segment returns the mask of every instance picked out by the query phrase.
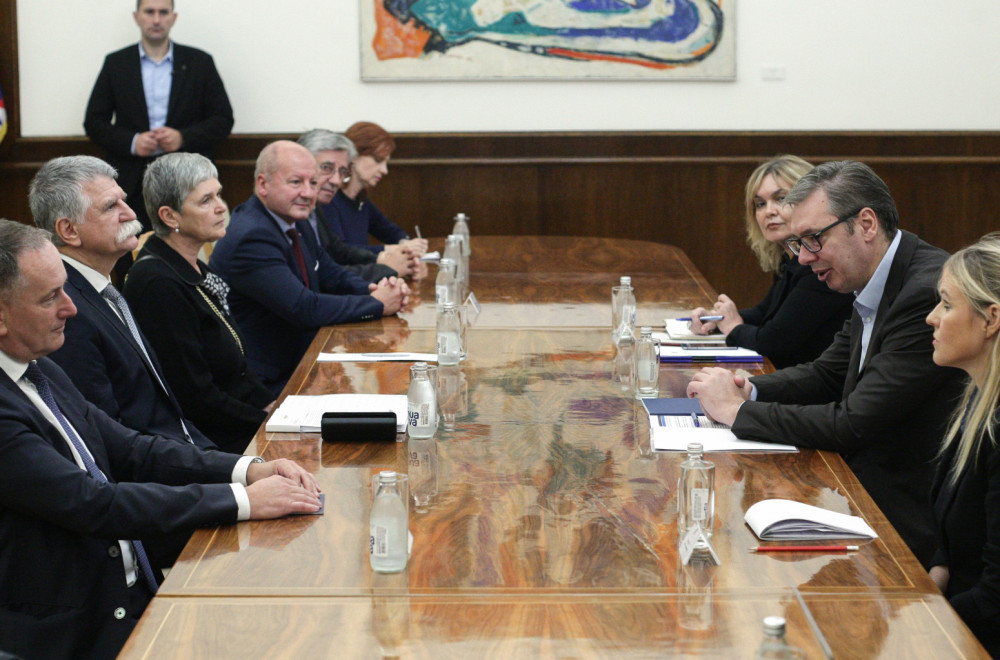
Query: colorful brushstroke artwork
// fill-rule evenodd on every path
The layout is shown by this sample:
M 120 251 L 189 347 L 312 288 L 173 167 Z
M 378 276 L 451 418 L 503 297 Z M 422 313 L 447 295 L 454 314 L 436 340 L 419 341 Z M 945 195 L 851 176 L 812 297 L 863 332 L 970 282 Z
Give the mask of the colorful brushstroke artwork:
M 735 78 L 735 0 L 361 0 L 362 78 L 366 80 L 465 79 L 624 78 L 730 80 Z

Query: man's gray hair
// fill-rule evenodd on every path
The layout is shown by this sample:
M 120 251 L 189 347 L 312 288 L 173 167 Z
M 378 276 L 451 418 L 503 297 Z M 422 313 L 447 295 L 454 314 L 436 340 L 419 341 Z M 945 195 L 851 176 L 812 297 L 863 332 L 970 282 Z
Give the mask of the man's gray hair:
M 303 134 L 298 138 L 297 142 L 308 149 L 314 156 L 321 151 L 344 151 L 348 153 L 350 163 L 354 161 L 358 154 L 357 149 L 353 142 L 343 134 L 336 133 L 326 129 L 313 129 Z
M 52 234 L 52 242 L 59 248 L 65 243 L 56 235 L 55 227 L 57 220 L 65 217 L 75 224 L 82 223 L 91 204 L 90 198 L 82 191 L 86 184 L 101 177 L 116 179 L 118 174 L 114 168 L 102 160 L 89 156 L 69 156 L 52 159 L 43 165 L 30 183 L 28 196 L 30 209 L 36 225 Z
M 39 228 L 6 219 L 0 218 L 0 301 L 8 303 L 13 294 L 23 285 L 21 272 L 18 261 L 23 252 L 43 249 L 51 240 L 49 232 Z
M 828 210 L 831 215 L 841 218 L 848 214 L 855 213 L 866 207 L 874 210 L 886 239 L 892 239 L 898 227 L 899 221 L 897 208 L 886 184 L 869 166 L 858 161 L 834 161 L 821 164 L 800 178 L 785 197 L 784 204 L 795 205 L 801 203 L 819 189 L 825 190 L 828 201 Z M 853 232 L 854 219 L 846 222 L 849 231 Z
M 149 165 L 144 174 L 142 187 L 145 207 L 153 229 L 158 236 L 166 236 L 173 230 L 160 219 L 158 211 L 163 205 L 180 213 L 184 202 L 188 195 L 201 183 L 212 178 L 218 179 L 218 171 L 214 164 L 206 157 L 195 153 L 173 152 L 162 156 Z

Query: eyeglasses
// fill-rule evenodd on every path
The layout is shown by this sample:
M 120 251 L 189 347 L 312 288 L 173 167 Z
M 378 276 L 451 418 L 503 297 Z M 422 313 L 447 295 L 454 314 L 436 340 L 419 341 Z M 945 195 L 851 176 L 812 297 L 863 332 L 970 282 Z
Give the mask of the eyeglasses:
M 332 163 L 326 162 L 319 165 L 319 169 L 321 173 L 326 175 L 331 174 L 336 170 L 339 174 L 342 180 L 346 182 L 351 176 L 350 166 L 337 168 Z
M 792 253 L 797 256 L 803 247 L 810 253 L 817 253 L 822 250 L 821 235 L 828 231 L 839 224 L 849 221 L 855 218 L 866 207 L 862 207 L 850 213 L 840 217 L 833 223 L 816 232 L 796 238 L 794 237 L 786 239 L 785 243 Z

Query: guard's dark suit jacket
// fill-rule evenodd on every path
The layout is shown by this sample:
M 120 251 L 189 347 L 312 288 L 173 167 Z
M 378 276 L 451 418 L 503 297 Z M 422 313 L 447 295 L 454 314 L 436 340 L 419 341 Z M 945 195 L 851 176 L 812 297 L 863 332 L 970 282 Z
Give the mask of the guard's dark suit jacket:
M 318 329 L 326 325 L 377 318 L 383 314 L 383 304 L 368 293 L 368 282 L 338 266 L 316 243 L 314 232 L 306 220 L 295 224 L 309 275 L 308 287 L 304 282 L 289 241 L 261 201 L 255 195 L 234 210 L 226 235 L 217 242 L 210 259 L 211 268 L 230 284 L 230 307 L 246 339 L 248 364 L 275 396 L 288 380 Z
M 910 232 L 903 232 L 882 296 L 865 359 L 859 375 L 859 365 L 863 324 L 856 310 L 830 346 L 816 361 L 751 379 L 758 391 L 758 401 L 743 403 L 731 430 L 740 438 L 787 443 L 803 447 L 840 452 L 868 492 L 923 565 L 928 565 L 935 547 L 934 528 L 928 495 L 934 475 L 934 457 L 960 395 L 965 376 L 961 370 L 937 367 L 932 360 L 932 329 L 924 320 L 937 301 L 936 286 L 947 253 L 924 242 Z
M 146 165 L 154 159 L 131 155 L 131 145 L 134 134 L 150 130 L 147 106 L 143 89 L 138 44 L 134 44 L 107 55 L 87 105 L 84 126 L 87 136 L 108 151 L 108 162 L 119 171 L 119 186 L 134 200 L 141 200 L 141 181 Z M 209 54 L 201 50 L 174 43 L 174 62 L 166 125 L 180 131 L 183 137 L 182 151 L 200 153 L 211 159 L 213 145 L 228 136 L 234 123 L 233 112 L 222 81 Z
M 24 658 L 114 658 L 148 603 L 148 591 L 142 581 L 127 589 L 118 539 L 147 538 L 209 524 L 230 524 L 237 520 L 237 505 L 229 484 L 238 456 L 221 452 L 206 452 L 194 446 L 143 435 L 121 426 L 83 398 L 61 369 L 44 357 L 37 362 L 51 382 L 53 395 L 64 415 L 80 435 L 110 483 L 101 485 L 76 464 L 65 440 L 5 372 L 0 371 L 0 633 L 0 648 Z
M 160 435 L 185 442 L 180 420 L 184 417 L 180 406 L 164 379 L 162 388 L 144 359 L 141 350 L 126 326 L 84 276 L 69 263 L 64 262 L 68 277 L 65 289 L 78 309 L 77 315 L 67 320 L 63 347 L 51 354 L 51 358 L 62 367 L 85 398 L 125 426 L 145 434 Z M 215 444 L 197 429 L 192 421 L 183 420 L 195 444 L 204 448 L 215 448 Z M 162 371 L 155 351 L 143 337 L 146 350 L 162 377 Z

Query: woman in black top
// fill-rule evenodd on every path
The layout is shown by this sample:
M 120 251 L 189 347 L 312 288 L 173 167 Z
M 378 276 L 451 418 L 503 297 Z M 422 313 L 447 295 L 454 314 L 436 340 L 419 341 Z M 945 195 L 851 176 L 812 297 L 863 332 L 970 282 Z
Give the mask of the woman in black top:
M 1000 234 L 991 234 L 952 256 L 945 264 L 939 284 L 940 302 L 926 319 L 934 328 L 934 363 L 959 368 L 969 373 L 970 380 L 942 446 L 940 472 L 932 491 L 938 548 L 931 562 L 930 575 L 956 611 L 994 658 L 1000 656 L 1000 453 L 997 430 L 1000 425 L 1000 350 L 997 339 L 1000 329 Z
M 197 255 L 205 243 L 218 240 L 225 234 L 228 209 L 220 195 L 221 189 L 216 168 L 206 157 L 189 153 L 173 153 L 158 158 L 147 168 L 143 182 L 144 199 L 155 233 L 147 241 L 129 272 L 123 292 L 136 320 L 159 357 L 166 380 L 176 394 L 185 416 L 225 451 L 242 454 L 273 404 L 270 393 L 247 367 L 243 339 L 229 309 L 227 297 L 229 287 Z
M 721 295 L 712 309 L 699 308 L 691 312 L 693 332 L 706 335 L 717 330 L 725 337 L 727 345 L 752 349 L 766 356 L 778 368 L 811 361 L 830 345 L 833 337 L 851 313 L 852 296 L 835 292 L 818 280 L 809 267 L 799 264 L 783 244 L 792 233 L 779 212 L 786 193 L 813 166 L 797 156 L 782 155 L 762 164 L 753 172 L 746 185 L 746 207 L 745 220 L 748 243 L 756 255 L 764 271 L 774 273 L 774 282 L 764 299 L 754 307 L 740 310 L 727 295 Z M 721 321 L 702 323 L 697 319 L 702 315 L 724 315 Z

